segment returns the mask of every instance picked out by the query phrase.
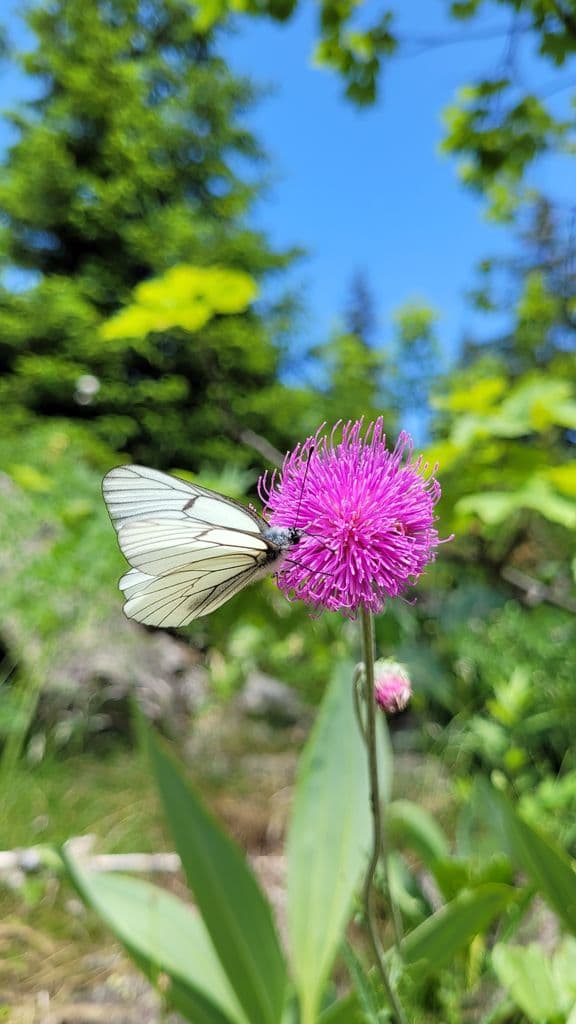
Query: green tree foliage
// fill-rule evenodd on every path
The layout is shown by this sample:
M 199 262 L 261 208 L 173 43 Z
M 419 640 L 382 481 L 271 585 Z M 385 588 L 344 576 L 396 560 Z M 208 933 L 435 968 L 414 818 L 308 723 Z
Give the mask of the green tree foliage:
M 376 318 L 375 305 L 368 280 L 364 274 L 358 273 L 352 278 L 349 295 L 340 324 L 325 342 L 312 350 L 315 385 L 320 393 L 328 422 L 364 416 L 368 420 L 383 414 L 387 432 L 392 436 L 399 426 L 412 426 L 415 419 L 422 434 L 427 429 L 424 420 L 431 389 L 439 373 L 439 363 L 435 327 L 438 313 L 422 301 L 409 301 L 396 310 L 393 317 L 393 328 L 389 335 L 383 337 Z
M 517 548 L 529 554 L 529 570 L 558 576 L 568 585 L 569 565 L 563 556 L 567 545 L 572 547 L 575 527 L 576 470 L 573 454 L 576 423 L 576 323 L 572 306 L 576 280 L 574 262 L 575 238 L 549 203 L 541 198 L 519 229 L 517 250 L 511 257 L 482 261 L 477 288 L 470 295 L 477 309 L 494 316 L 500 327 L 490 339 L 467 338 L 460 369 L 445 382 L 445 393 L 436 403 L 440 413 L 438 424 L 447 488 L 455 515 L 454 528 L 470 530 L 474 521 L 484 543 L 484 557 L 491 551 L 499 564 L 514 557 Z M 542 519 L 556 527 L 543 529 Z
M 484 317 L 492 314 L 496 325 L 492 335 L 467 338 L 460 364 L 443 382 L 436 397 L 435 432 L 437 439 L 428 456 L 441 462 L 443 497 L 439 512 L 444 531 L 456 534 L 431 578 L 428 627 L 435 651 L 444 663 L 449 695 L 431 687 L 432 696 L 457 713 L 447 736 L 449 753 L 465 772 L 477 761 L 511 774 L 519 787 L 530 790 L 542 769 L 569 772 L 575 764 L 567 754 L 574 725 L 571 712 L 571 691 L 575 668 L 573 635 L 576 604 L 573 555 L 576 541 L 576 465 L 574 459 L 576 408 L 575 326 L 573 312 L 575 239 L 550 204 L 541 199 L 519 229 L 516 247 L 510 257 L 483 261 L 471 300 Z M 444 596 L 438 601 L 432 596 L 435 590 Z
M 576 53 L 576 12 L 571 0 L 499 0 L 499 5 L 508 16 L 508 25 L 500 60 L 474 83 L 466 86 L 446 113 L 445 151 L 462 156 L 461 175 L 465 183 L 488 196 L 495 219 L 511 219 L 521 199 L 526 197 L 525 180 L 527 171 L 538 157 L 549 152 L 572 152 L 576 128 L 574 81 L 569 72 Z M 454 17 L 465 22 L 467 27 L 483 12 L 484 0 L 454 0 L 451 9 Z M 536 75 L 530 74 L 528 86 L 522 72 L 523 61 L 532 57 L 530 50 L 535 45 L 546 74 L 545 85 L 538 87 Z M 559 92 L 567 99 L 560 106 L 554 100 Z
M 194 332 L 205 326 L 217 313 L 239 313 L 244 311 L 257 293 L 253 279 L 248 274 L 216 267 L 196 267 L 180 263 L 161 277 L 143 282 L 135 288 L 132 303 L 111 318 L 103 327 L 101 332 L 104 339 L 110 341 L 132 338 L 138 340 L 146 339 L 148 335 L 176 328 Z
M 518 548 L 530 552 L 529 565 L 534 570 L 533 543 L 538 535 L 540 555 L 546 550 L 559 571 L 558 561 L 570 540 L 557 531 L 545 540 L 538 524 L 542 519 L 572 533 L 576 528 L 573 500 L 576 493 L 576 475 L 573 457 L 573 439 L 576 426 L 576 369 L 574 365 L 576 330 L 572 309 L 574 289 L 574 237 L 563 232 L 549 204 L 541 199 L 519 233 L 517 253 L 505 259 L 487 260 L 481 264 L 479 286 L 471 295 L 476 308 L 495 315 L 499 328 L 492 338 L 466 340 L 460 368 L 447 379 L 435 402 L 440 414 L 436 422 L 448 502 L 455 515 L 454 528 L 475 534 L 483 545 L 483 556 L 501 565 L 510 559 Z
M 233 77 L 218 57 L 210 34 L 196 32 L 187 0 L 54 0 L 40 3 L 27 16 L 38 46 L 20 59 L 25 69 L 38 83 L 38 97 L 9 116 L 18 133 L 3 168 L 0 196 L 2 214 L 1 265 L 27 273 L 15 290 L 6 281 L 0 291 L 0 404 L 19 423 L 28 414 L 88 420 L 107 443 L 158 465 L 197 465 L 200 459 L 227 457 L 242 428 L 270 434 L 276 444 L 285 440 L 269 421 L 281 394 L 289 421 L 288 396 L 277 382 L 282 353 L 275 342 L 290 321 L 286 302 L 273 309 L 248 305 L 257 281 L 285 266 L 290 256 L 272 251 L 264 237 L 246 226 L 245 217 L 261 188 L 254 174 L 262 155 L 241 117 L 255 98 L 250 83 Z M 225 297 L 212 304 L 205 322 L 157 320 L 144 344 L 119 331 L 102 335 L 100 326 L 129 300 L 132 288 L 153 289 L 142 282 L 181 263 L 198 267 L 198 274 L 235 273 L 249 284 L 244 301 L 226 306 Z M 189 282 L 191 303 L 199 289 Z
M 394 407 L 401 423 L 412 425 L 413 420 L 417 422 L 419 434 L 428 436 L 429 427 L 428 414 L 431 392 L 440 376 L 440 354 L 436 334 L 436 327 L 439 314 L 424 300 L 410 300 L 397 308 L 394 313 L 394 337 L 392 347 L 393 377 L 391 386 Z
M 0 25 L 0 61 L 7 56 L 9 52 L 9 44 L 7 35 L 3 27 Z
M 378 329 L 373 298 L 368 280 L 364 274 L 358 273 L 352 278 L 348 299 L 340 322 L 325 342 L 312 349 L 314 384 L 320 394 L 326 420 L 330 423 L 363 417 L 370 420 L 383 413 L 386 418 L 386 429 L 392 432 L 394 425 L 394 408 L 388 384 L 391 360 L 389 350 L 378 340 Z
M 572 0 L 499 0 L 490 6 L 483 0 L 453 0 L 448 9 L 455 29 L 436 31 L 432 17 L 419 33 L 403 31 L 401 3 L 385 6 L 358 0 L 319 0 L 315 62 L 337 72 L 343 80 L 347 97 L 358 105 L 369 104 L 377 99 L 383 76 L 391 59 L 473 39 L 494 38 L 493 58 L 475 80 L 464 84 L 446 112 L 444 150 L 461 158 L 460 174 L 465 184 L 487 196 L 494 219 L 512 219 L 520 202 L 526 197 L 525 180 L 527 171 L 538 157 L 549 152 L 573 152 L 576 124 L 574 78 L 569 66 L 576 54 L 576 12 Z M 189 0 L 198 30 L 210 30 L 219 20 L 240 14 L 267 17 L 282 23 L 294 15 L 299 7 L 297 0 Z M 523 74 L 526 61 L 533 61 L 535 48 L 543 70 L 541 88 L 534 73 Z M 565 102 L 556 103 L 558 93 Z
M 511 257 L 484 259 L 477 269 L 477 282 L 469 297 L 477 310 L 501 321 L 504 327 L 489 339 L 488 344 L 472 337 L 466 339 L 463 349 L 463 365 L 471 366 L 489 353 L 513 380 L 535 369 L 546 369 L 576 382 L 576 369 L 572 356 L 576 340 L 576 320 L 574 298 L 576 290 L 576 236 L 573 220 L 544 197 L 540 197 L 524 213 L 517 227 L 517 244 Z
M 337 72 L 343 78 L 347 97 L 359 105 L 369 104 L 376 99 L 382 59 L 394 53 L 399 43 L 392 31 L 394 14 L 392 10 L 383 10 L 369 16 L 367 25 L 362 18 L 358 19 L 358 8 L 363 7 L 363 0 L 321 0 L 317 5 L 317 25 L 318 41 L 313 54 L 316 62 Z M 188 0 L 194 12 L 194 21 L 198 31 L 209 31 L 220 21 L 239 13 L 251 16 L 263 16 L 278 22 L 286 22 L 298 11 L 298 0 Z

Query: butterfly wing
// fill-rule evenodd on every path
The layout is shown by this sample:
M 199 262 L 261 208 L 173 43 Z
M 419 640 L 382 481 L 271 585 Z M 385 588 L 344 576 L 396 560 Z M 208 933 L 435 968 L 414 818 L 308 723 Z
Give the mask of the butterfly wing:
M 228 563 L 223 569 L 213 565 L 208 573 L 185 569 L 162 576 L 154 576 L 132 569 L 121 578 L 119 585 L 125 596 L 124 612 L 128 617 L 148 625 L 167 627 L 178 627 L 187 625 L 195 619 L 212 612 L 246 585 L 256 579 L 253 561 L 245 558 L 232 566 Z
M 140 519 L 154 518 L 181 519 L 184 510 L 187 517 L 221 526 L 230 526 L 236 529 L 260 534 L 266 524 L 257 514 L 231 499 L 198 485 L 147 467 L 136 465 L 127 465 L 114 468 L 103 478 L 103 497 L 116 530 L 125 523 Z
M 120 587 L 126 598 L 124 610 L 128 617 L 155 626 L 181 626 L 214 610 L 247 584 L 271 571 L 277 551 L 263 536 L 264 520 L 243 506 L 212 491 L 145 467 L 125 466 L 113 470 L 104 478 L 103 493 L 113 523 L 117 529 L 120 548 L 133 568 L 121 578 Z

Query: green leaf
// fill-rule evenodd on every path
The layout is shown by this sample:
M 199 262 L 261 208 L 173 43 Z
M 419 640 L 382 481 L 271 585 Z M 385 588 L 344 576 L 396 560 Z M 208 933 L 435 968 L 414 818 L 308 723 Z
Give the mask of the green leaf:
M 387 812 L 387 827 L 390 835 L 396 846 L 400 843 L 405 844 L 415 851 L 425 864 L 430 867 L 435 861 L 449 856 L 449 845 L 444 833 L 433 817 L 426 811 L 410 800 L 395 800 L 389 806 Z
M 498 818 L 511 858 L 519 868 L 528 874 L 546 900 L 571 932 L 576 935 L 576 874 L 570 861 L 563 851 L 550 840 L 541 835 L 517 815 L 505 794 L 491 789 L 491 799 L 498 813 Z
M 109 874 L 84 871 L 65 851 L 62 857 L 72 880 L 85 902 L 94 909 L 154 985 L 161 974 L 166 975 L 170 981 L 168 988 L 163 987 L 164 995 L 173 1007 L 198 1024 L 243 1024 L 247 1021 L 223 971 L 199 914 L 171 894 L 143 880 Z
M 356 992 L 352 992 L 333 1003 L 317 1016 L 317 1024 L 365 1024 L 366 1020 L 366 1016 L 360 1006 Z
M 498 884 L 488 884 L 471 891 L 463 892 L 455 899 L 418 926 L 406 936 L 402 944 L 402 949 L 405 962 L 410 965 L 426 961 L 425 969 L 435 970 L 450 963 L 454 956 L 468 944 L 474 936 L 485 931 L 493 919 L 505 909 L 515 897 L 515 890 L 510 886 Z
M 536 1024 L 549 1020 L 563 1012 L 556 994 L 556 989 L 549 963 L 543 955 L 542 948 L 535 944 L 523 947 L 499 944 L 494 947 L 492 955 L 492 963 L 499 980 L 526 1016 Z
M 288 838 L 288 919 L 294 979 L 300 1000 L 304 1020 L 313 1019 L 351 911 L 352 903 L 370 847 L 372 831 L 366 753 L 354 713 L 352 683 L 353 665 L 344 662 L 339 668 L 326 694 L 312 734 L 300 761 L 292 821 Z M 382 777 L 382 790 L 387 789 L 388 779 Z
M 522 503 L 517 492 L 513 493 L 495 492 L 472 494 L 457 501 L 455 508 L 457 513 L 462 515 L 473 514 L 477 515 L 485 524 L 494 526 L 506 521 L 522 507 Z
M 163 807 L 188 881 L 222 965 L 251 1024 L 275 1024 L 281 1019 L 286 983 L 286 971 L 269 905 L 240 851 L 224 833 L 187 783 L 175 763 L 152 734 L 147 733 L 152 766 L 160 792 Z
M 469 861 L 451 857 L 434 862 L 433 873 L 434 877 L 445 900 L 454 899 L 461 891 L 470 887 L 470 866 Z
M 465 387 L 454 387 L 445 396 L 435 396 L 432 402 L 433 407 L 457 413 L 465 413 L 488 414 L 492 412 L 498 400 L 507 392 L 507 382 L 505 376 L 490 376 L 470 383 Z
M 576 528 L 576 511 L 573 499 L 567 499 L 555 493 L 548 481 L 534 473 L 526 482 L 524 486 L 514 492 L 498 492 L 471 494 L 459 500 L 456 505 L 457 512 L 464 514 L 473 513 L 488 525 L 497 525 L 507 520 L 521 509 L 528 508 L 539 513 L 546 519 L 571 529 Z
M 100 331 L 104 339 L 141 338 L 155 331 L 161 332 L 176 327 L 192 332 L 199 330 L 217 313 L 231 314 L 243 312 L 256 296 L 257 288 L 254 279 L 244 272 L 221 267 L 196 267 L 185 263 L 173 267 L 163 275 L 143 282 L 136 287 L 133 293 L 134 301 L 106 322 Z
M 571 936 L 565 936 L 556 950 L 552 960 L 552 975 L 564 1013 L 573 1008 L 576 1012 L 576 940 Z
M 576 509 L 573 499 L 567 499 L 555 493 L 547 481 L 536 474 L 526 482 L 526 484 L 522 491 L 518 492 L 520 500 L 524 506 L 538 512 L 544 517 L 569 529 L 576 529 Z
M 412 926 L 418 923 L 430 914 L 432 910 L 414 874 L 410 869 L 404 857 L 393 849 L 388 858 L 388 880 L 391 896 L 402 916 L 406 918 Z
M 576 463 L 570 462 L 566 462 L 541 470 L 541 476 L 551 482 L 555 489 L 569 497 L 576 498 Z
M 539 373 L 517 386 L 502 405 L 502 412 L 504 416 L 515 418 L 538 431 L 546 430 L 553 424 L 564 425 L 564 418 L 568 417 L 565 426 L 572 426 L 576 424 L 574 417 L 574 403 L 572 399 L 572 389 L 570 381 L 552 377 L 544 373 Z
M 375 984 L 374 969 L 371 977 L 354 948 L 349 942 L 345 941 L 342 946 L 342 957 L 354 986 L 354 1001 L 363 1012 L 362 1020 L 369 1024 L 379 1024 L 379 1008 L 381 1000 Z
M 34 466 L 22 464 L 19 465 L 13 464 L 8 467 L 9 474 L 18 486 L 26 490 L 37 493 L 46 493 L 52 490 L 53 483 L 49 476 L 43 473 Z

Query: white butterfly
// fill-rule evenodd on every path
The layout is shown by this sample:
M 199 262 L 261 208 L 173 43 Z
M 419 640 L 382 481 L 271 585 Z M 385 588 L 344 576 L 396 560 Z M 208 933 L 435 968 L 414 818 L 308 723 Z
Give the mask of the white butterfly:
M 123 553 L 132 567 L 118 582 L 126 600 L 124 611 L 128 617 L 149 625 L 179 627 L 213 611 L 245 586 L 275 571 L 288 551 L 301 540 L 302 531 L 295 528 L 270 527 L 259 515 L 242 505 L 213 491 L 146 467 L 128 465 L 112 469 L 103 479 L 103 495 Z

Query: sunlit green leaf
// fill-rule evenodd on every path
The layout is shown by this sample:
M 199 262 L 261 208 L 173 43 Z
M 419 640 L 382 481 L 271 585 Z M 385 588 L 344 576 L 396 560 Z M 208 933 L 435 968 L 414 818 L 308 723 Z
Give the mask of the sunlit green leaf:
M 421 971 L 435 970 L 451 962 L 454 956 L 465 948 L 476 935 L 484 932 L 497 915 L 501 914 L 515 898 L 514 888 L 501 884 L 487 884 L 472 891 L 465 891 L 409 933 L 402 942 L 402 950 L 405 961 L 408 965 L 418 963 Z
M 500 982 L 529 1019 L 536 1024 L 553 1019 L 562 1012 L 550 965 L 539 945 L 533 944 L 524 947 L 500 944 L 496 944 L 492 954 L 492 964 Z
M 22 487 L 25 490 L 37 493 L 45 493 L 51 490 L 53 486 L 53 482 L 47 474 L 43 473 L 34 466 L 26 464 L 11 464 L 8 468 L 9 474 L 18 486 Z
M 286 981 L 285 967 L 269 905 L 239 850 L 220 828 L 183 777 L 182 772 L 153 735 L 149 734 L 150 755 L 163 806 L 187 879 L 223 967 L 251 1024 L 277 1024 L 282 1014 Z
M 497 790 L 492 790 L 490 797 L 497 812 L 501 830 L 505 838 L 510 856 L 520 869 L 526 872 L 546 900 L 571 932 L 576 936 L 576 872 L 565 853 L 550 840 L 541 835 L 530 825 L 517 815 L 507 797 Z
M 64 852 L 64 860 L 71 877 L 83 898 L 99 915 L 125 947 L 152 983 L 157 984 L 164 978 L 163 990 L 168 1001 L 188 1018 L 202 1024 L 243 1024 L 247 1022 L 217 957 L 206 929 L 198 913 L 171 894 L 143 880 L 103 873 L 87 872 Z
M 176 327 L 192 332 L 197 331 L 218 313 L 242 313 L 255 297 L 257 290 L 255 282 L 249 275 L 240 271 L 219 267 L 199 267 L 183 264 L 172 268 L 161 277 L 142 282 L 133 290 L 134 302 L 110 319 L 102 328 L 102 336 L 107 340 L 126 338 L 141 338 L 154 331 L 161 332 Z
M 551 966 L 553 980 L 562 1008 L 566 1012 L 572 1009 L 576 1012 L 576 939 L 571 936 L 565 936 L 553 954 Z
M 449 846 L 447 838 L 441 828 L 431 814 L 423 808 L 411 801 L 405 800 L 395 800 L 389 805 L 387 813 L 387 825 L 391 838 L 396 843 L 408 844 L 429 867 L 435 860 L 449 856 Z
M 344 661 L 338 668 L 326 694 L 314 729 L 300 762 L 293 814 L 288 840 L 288 918 L 294 979 L 301 1003 L 306 1009 L 305 1019 L 313 1019 L 351 911 L 353 898 L 365 866 L 372 835 L 366 753 L 354 713 L 352 690 L 353 664 Z M 383 779 L 383 790 L 389 786 L 389 780 Z

